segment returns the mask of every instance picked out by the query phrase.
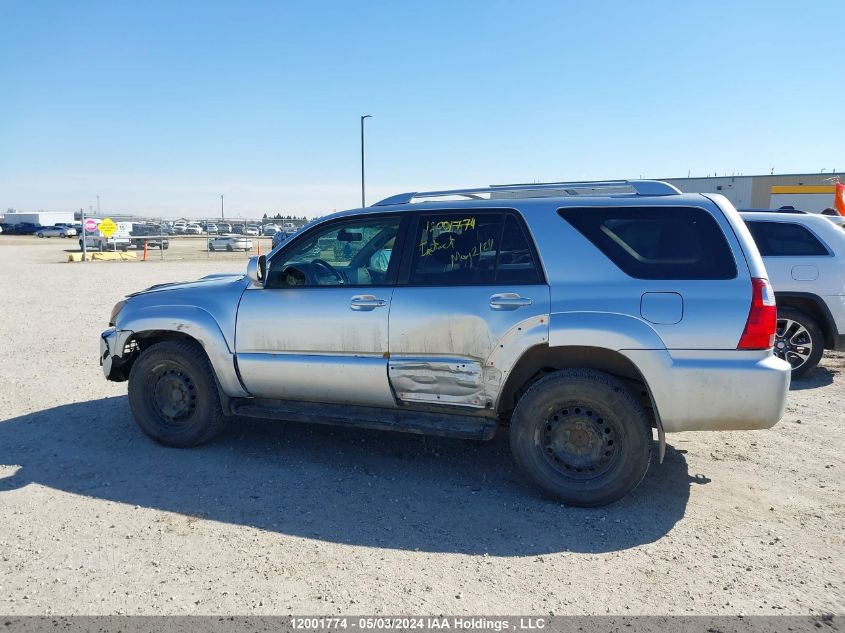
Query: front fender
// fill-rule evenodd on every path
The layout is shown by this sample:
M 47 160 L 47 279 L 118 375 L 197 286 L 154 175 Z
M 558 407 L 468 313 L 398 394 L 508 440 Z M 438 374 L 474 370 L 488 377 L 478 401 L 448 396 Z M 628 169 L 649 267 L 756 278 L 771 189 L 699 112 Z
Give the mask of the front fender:
M 149 332 L 172 332 L 195 339 L 205 350 L 223 392 L 230 397 L 246 397 L 250 395 L 245 389 L 241 382 L 236 369 L 235 355 L 229 345 L 219 324 L 209 312 L 196 306 L 176 306 L 172 305 L 152 306 L 141 306 L 132 308 L 130 303 L 118 317 L 116 327 L 125 340 L 143 335 Z

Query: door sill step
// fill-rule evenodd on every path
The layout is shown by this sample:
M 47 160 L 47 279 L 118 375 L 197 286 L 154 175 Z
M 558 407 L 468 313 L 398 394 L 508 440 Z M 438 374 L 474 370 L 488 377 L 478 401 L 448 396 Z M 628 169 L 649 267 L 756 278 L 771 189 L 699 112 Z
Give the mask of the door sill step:
M 494 436 L 498 423 L 497 418 L 456 414 L 427 412 L 401 408 L 384 408 L 263 399 L 236 398 L 231 401 L 230 408 L 233 414 L 241 416 L 286 421 L 396 431 L 452 438 L 487 440 Z

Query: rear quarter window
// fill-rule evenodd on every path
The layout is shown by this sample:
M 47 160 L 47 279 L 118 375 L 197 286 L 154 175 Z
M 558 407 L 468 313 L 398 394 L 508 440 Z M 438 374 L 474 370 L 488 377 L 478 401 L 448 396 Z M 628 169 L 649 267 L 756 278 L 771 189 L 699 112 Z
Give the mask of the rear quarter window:
M 805 227 L 794 223 L 759 221 L 747 221 L 746 223 L 762 256 L 826 256 L 830 254 L 828 250 L 815 235 Z
M 660 206 L 656 207 L 607 207 L 563 208 L 558 211 L 559 215 L 576 229 L 627 275 L 640 279 L 656 279 L 671 280 L 682 279 L 715 280 L 736 278 L 737 272 L 734 257 L 718 223 L 708 212 L 701 208 Z

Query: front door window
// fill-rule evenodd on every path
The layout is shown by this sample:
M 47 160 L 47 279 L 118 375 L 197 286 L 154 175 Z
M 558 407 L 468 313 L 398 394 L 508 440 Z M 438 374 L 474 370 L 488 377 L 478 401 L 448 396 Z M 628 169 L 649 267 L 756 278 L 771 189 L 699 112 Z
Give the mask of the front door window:
M 277 254 L 271 262 L 266 287 L 271 288 L 327 286 L 374 286 L 386 284 L 389 268 L 393 259 L 393 248 L 400 224 L 400 215 L 370 219 L 357 219 L 346 222 L 334 223 L 322 230 L 316 232 Z

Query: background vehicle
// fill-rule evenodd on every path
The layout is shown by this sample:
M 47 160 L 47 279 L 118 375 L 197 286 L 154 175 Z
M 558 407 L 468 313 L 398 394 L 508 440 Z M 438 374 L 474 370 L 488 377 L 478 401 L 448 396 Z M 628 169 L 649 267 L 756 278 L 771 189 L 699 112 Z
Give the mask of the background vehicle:
M 131 245 L 131 240 L 127 237 L 115 237 L 107 238 L 101 235 L 89 233 L 78 240 L 79 246 L 81 251 L 84 238 L 87 250 L 107 251 L 112 251 L 116 250 L 126 252 Z
M 218 229 L 221 234 L 227 234 L 232 232 L 232 225 L 229 223 L 218 223 L 217 225 Z
M 144 225 L 136 223 L 130 233 L 131 243 L 137 249 L 143 249 L 146 243 L 147 248 L 158 248 L 166 251 L 169 247 L 169 240 L 163 237 L 163 230 L 160 225 L 150 224 Z
M 233 227 L 232 232 L 236 234 L 243 234 L 245 226 L 244 224 L 235 224 Z
M 184 226 L 184 234 L 189 235 L 201 235 L 203 231 L 201 226 L 197 223 L 190 223 Z
M 220 231 L 217 225 L 213 223 L 206 223 L 204 227 L 206 233 L 209 234 L 216 234 Z
M 273 236 L 271 243 L 271 247 L 274 248 L 284 241 L 289 237 L 285 231 L 279 230 Z
M 22 222 L 14 225 L 10 233 L 17 235 L 31 235 L 36 233 L 41 227 L 37 224 L 29 222 Z
M 158 285 L 116 304 L 101 340 L 101 361 L 108 380 L 129 380 L 129 402 L 138 425 L 155 440 L 173 446 L 196 446 L 217 434 L 231 415 L 318 422 L 479 439 L 490 439 L 501 423 L 508 424 L 512 454 L 522 470 L 545 492 L 571 505 L 600 505 L 623 497 L 641 481 L 649 466 L 655 428 L 662 457 L 666 432 L 770 428 L 783 415 L 790 378 L 790 365 L 772 354 L 777 309 L 760 255 L 738 213 L 722 195 L 681 194 L 672 185 L 650 181 L 596 183 L 556 183 L 398 195 L 369 207 L 324 217 L 268 255 L 250 260 L 246 275 L 214 275 L 192 283 Z
M 243 229 L 243 234 L 251 236 L 260 236 L 260 231 L 258 225 L 246 225 Z
M 775 354 L 791 363 L 793 377 L 798 378 L 818 365 L 824 349 L 836 350 L 845 348 L 845 230 L 829 217 L 816 214 L 754 211 L 740 213 L 753 237 L 763 258 L 777 301 L 778 315 Z
M 65 226 L 45 226 L 39 228 L 36 233 L 37 237 L 42 238 L 59 237 L 63 238 L 74 237 L 78 234 L 74 228 Z
M 253 244 L 252 240 L 246 237 L 236 236 L 221 236 L 208 240 L 208 246 L 209 250 L 214 251 L 224 250 L 228 251 L 241 250 L 247 251 L 253 249 Z
M 272 223 L 266 224 L 262 227 L 261 231 L 262 235 L 267 236 L 271 236 L 275 234 L 280 228 L 278 225 Z

